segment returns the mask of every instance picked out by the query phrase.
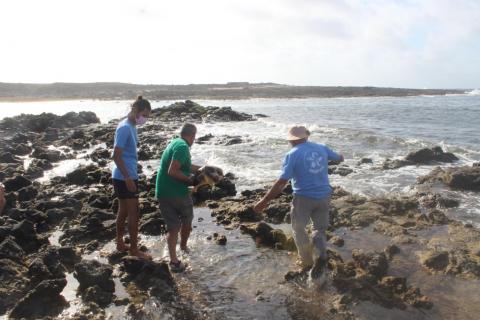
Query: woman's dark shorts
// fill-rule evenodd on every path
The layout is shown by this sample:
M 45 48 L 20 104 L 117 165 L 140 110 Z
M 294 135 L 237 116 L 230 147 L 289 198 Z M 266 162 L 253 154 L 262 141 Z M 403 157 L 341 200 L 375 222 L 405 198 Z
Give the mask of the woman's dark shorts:
M 138 198 L 138 180 L 134 180 L 135 185 L 137 186 L 137 192 L 130 192 L 127 187 L 125 181 L 117 179 L 113 179 L 113 183 L 115 194 L 118 199 L 134 199 Z

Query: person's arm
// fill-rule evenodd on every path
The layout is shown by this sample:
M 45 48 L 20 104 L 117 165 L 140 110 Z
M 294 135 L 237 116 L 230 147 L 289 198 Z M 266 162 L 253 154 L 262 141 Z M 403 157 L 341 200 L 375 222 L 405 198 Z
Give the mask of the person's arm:
M 2 213 L 4 207 L 6 202 L 6 200 L 4 196 L 5 190 L 4 191 L 4 187 L 1 183 L 0 186 L 0 213 Z
M 122 158 L 123 149 L 119 147 L 115 147 L 114 149 L 113 156 L 113 160 L 123 176 L 124 177 L 127 188 L 130 192 L 136 192 L 137 188 L 134 181 L 133 180 L 129 175 L 124 162 Z
M 344 156 L 335 152 L 328 147 L 326 147 L 328 158 L 328 160 L 330 160 L 334 162 L 335 163 L 340 163 L 344 161 Z
M 254 209 L 255 213 L 260 213 L 267 207 L 269 202 L 273 199 L 275 198 L 282 192 L 288 181 L 280 178 L 275 183 L 261 200 L 255 204 Z
M 169 176 L 175 179 L 188 185 L 192 184 L 192 179 L 181 171 L 181 162 L 177 160 L 172 160 L 169 167 L 168 172 L 167 172 Z

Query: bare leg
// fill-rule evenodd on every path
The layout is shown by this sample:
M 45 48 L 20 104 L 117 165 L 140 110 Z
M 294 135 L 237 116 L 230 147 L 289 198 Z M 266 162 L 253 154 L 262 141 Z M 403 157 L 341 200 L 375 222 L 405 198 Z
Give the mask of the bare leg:
M 170 256 L 170 260 L 173 264 L 178 262 L 178 258 L 176 252 L 176 247 L 178 238 L 178 234 L 180 230 L 179 228 L 176 228 L 169 231 L 168 230 L 167 236 L 167 240 L 168 248 Z
M 126 219 L 128 215 L 127 206 L 128 206 L 127 201 L 128 200 L 123 199 L 119 199 L 119 206 L 117 214 L 116 225 L 116 246 L 117 250 L 121 251 L 125 251 L 129 250 L 129 246 L 126 245 L 123 238 Z
M 141 252 L 138 248 L 138 230 L 139 212 L 138 199 L 127 199 L 128 207 L 128 227 L 130 239 L 130 255 L 141 257 L 139 258 L 151 259 L 151 256 L 145 253 Z
M 181 250 L 188 250 L 187 246 L 187 242 L 190 234 L 192 230 L 192 226 L 190 222 L 189 224 L 182 224 L 180 231 L 180 246 Z

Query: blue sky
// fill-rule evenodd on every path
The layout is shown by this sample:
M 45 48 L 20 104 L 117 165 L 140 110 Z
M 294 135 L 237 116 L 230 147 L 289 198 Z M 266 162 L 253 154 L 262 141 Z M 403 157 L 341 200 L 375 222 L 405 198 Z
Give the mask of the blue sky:
M 426 88 L 480 88 L 480 1 L 466 0 L 385 1 L 267 0 L 184 0 L 168 1 L 146 0 L 17 0 L 0 2 L 0 28 L 2 35 L 0 46 L 0 82 L 75 82 L 116 81 L 138 83 L 179 84 L 194 83 L 222 83 L 230 81 L 270 82 L 301 85 L 384 86 Z

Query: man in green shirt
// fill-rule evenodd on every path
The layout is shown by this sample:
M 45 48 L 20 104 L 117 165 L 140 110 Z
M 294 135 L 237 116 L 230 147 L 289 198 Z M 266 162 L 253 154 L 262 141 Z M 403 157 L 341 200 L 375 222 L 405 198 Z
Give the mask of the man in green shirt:
M 193 185 L 193 172 L 197 171 L 199 167 L 191 163 L 190 147 L 194 144 L 197 129 L 193 124 L 187 123 L 182 126 L 180 134 L 180 138 L 176 138 L 171 141 L 163 153 L 157 175 L 156 186 L 156 197 L 159 201 L 161 212 L 166 224 L 167 230 L 167 241 L 170 258 L 170 269 L 174 272 L 179 272 L 184 271 L 185 267 L 178 258 L 176 252 L 176 246 L 179 232 L 180 234 L 180 246 L 181 250 L 187 250 L 187 242 L 192 229 L 193 211 L 193 203 L 189 193 L 188 186 Z

